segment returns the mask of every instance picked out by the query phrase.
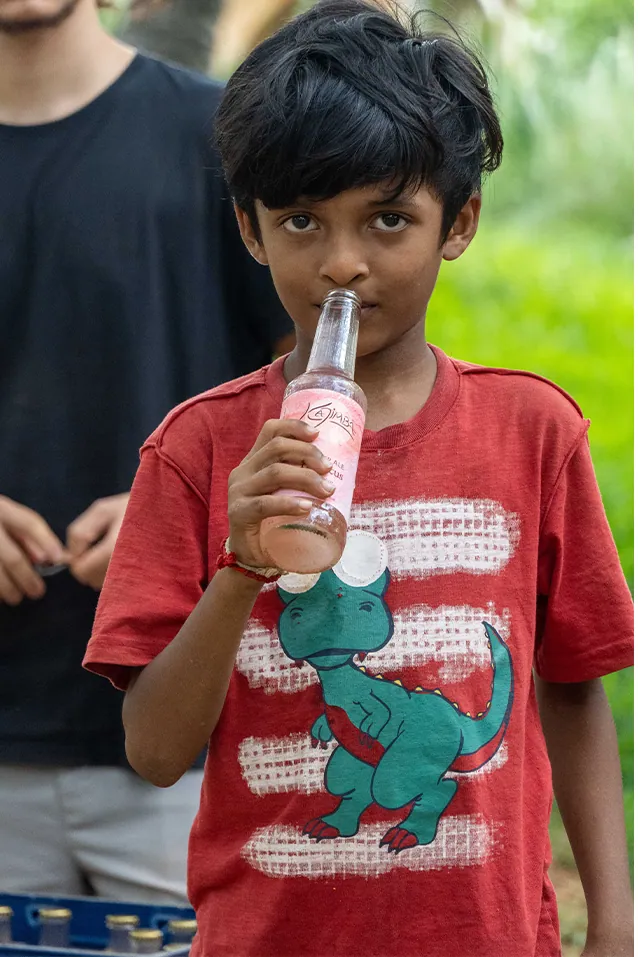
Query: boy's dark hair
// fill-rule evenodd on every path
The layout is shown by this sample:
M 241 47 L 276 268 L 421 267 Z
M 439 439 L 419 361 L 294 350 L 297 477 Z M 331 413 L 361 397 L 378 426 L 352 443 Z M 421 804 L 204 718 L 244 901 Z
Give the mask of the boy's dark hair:
M 457 35 L 421 30 L 418 13 L 409 17 L 395 4 L 382 6 L 365 0 L 322 0 L 260 44 L 229 79 L 217 116 L 216 133 L 225 173 L 234 199 L 256 225 L 255 200 L 272 209 L 295 205 L 302 197 L 319 200 L 330 198 L 347 189 L 389 181 L 396 193 L 425 184 L 443 205 L 442 242 L 470 195 L 480 190 L 482 175 L 499 167 L 504 144 L 483 65 Z

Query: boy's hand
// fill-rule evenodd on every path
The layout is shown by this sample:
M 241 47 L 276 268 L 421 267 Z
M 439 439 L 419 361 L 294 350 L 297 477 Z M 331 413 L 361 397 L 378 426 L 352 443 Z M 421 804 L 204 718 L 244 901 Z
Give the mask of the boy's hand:
M 25 598 L 37 599 L 42 597 L 46 590 L 44 582 L 32 565 L 39 563 L 53 565 L 65 562 L 67 558 L 63 545 L 45 520 L 35 511 L 4 496 L 0 496 L 0 602 L 16 607 Z
M 311 498 L 300 498 L 276 493 L 282 489 L 299 491 L 321 501 L 329 497 L 335 486 L 322 478 L 330 471 L 331 465 L 316 446 L 312 445 L 317 433 L 299 420 L 269 420 L 264 425 L 253 448 L 242 462 L 229 476 L 228 508 L 230 531 L 230 547 L 241 563 L 255 567 L 266 567 L 270 562 L 261 549 L 259 539 L 260 526 L 263 519 L 280 515 L 301 517 L 311 509 L 313 502 Z
M 97 590 L 102 587 L 108 566 L 123 519 L 129 497 L 128 492 L 97 500 L 67 528 L 67 543 L 70 556 L 70 571 L 78 581 Z

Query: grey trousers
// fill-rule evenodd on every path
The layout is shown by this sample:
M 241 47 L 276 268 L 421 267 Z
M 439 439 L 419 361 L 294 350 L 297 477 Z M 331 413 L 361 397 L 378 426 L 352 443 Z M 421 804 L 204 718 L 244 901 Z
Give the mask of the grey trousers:
M 92 892 L 101 897 L 132 902 L 186 904 L 186 863 L 188 835 L 199 804 L 203 771 L 190 771 L 172 788 L 158 789 L 124 768 L 87 767 L 68 769 L 0 765 L 0 890 L 11 893 L 30 893 L 54 895 L 79 895 Z

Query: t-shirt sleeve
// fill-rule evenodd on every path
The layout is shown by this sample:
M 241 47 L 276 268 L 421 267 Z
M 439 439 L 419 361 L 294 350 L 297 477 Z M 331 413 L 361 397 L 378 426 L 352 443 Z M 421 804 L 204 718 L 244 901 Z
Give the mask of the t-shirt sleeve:
M 606 516 L 595 476 L 586 435 L 582 435 L 562 468 L 549 504 L 541 530 L 538 571 L 538 607 L 535 667 L 540 677 L 551 682 L 576 682 L 590 680 L 633 665 L 633 611 L 631 598 Z
M 118 688 L 125 690 L 130 677 L 130 669 L 147 665 L 169 644 L 201 597 L 207 584 L 207 551 L 208 507 L 203 496 L 173 461 L 151 444 L 144 447 L 125 516 L 100 597 L 93 631 L 83 663 L 88 670 L 106 677 Z

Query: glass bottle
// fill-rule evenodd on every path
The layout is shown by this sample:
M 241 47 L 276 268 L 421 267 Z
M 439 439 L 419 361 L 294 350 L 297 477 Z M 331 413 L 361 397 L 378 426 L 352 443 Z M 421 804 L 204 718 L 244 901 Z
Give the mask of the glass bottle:
M 281 516 L 265 519 L 260 525 L 260 543 L 271 564 L 288 572 L 313 573 L 324 571 L 337 563 L 344 549 L 367 405 L 364 393 L 354 381 L 361 301 L 354 291 L 336 288 L 324 300 L 306 372 L 291 381 L 285 391 L 281 417 L 301 419 L 319 432 L 315 444 L 330 461 L 333 469 L 324 478 L 336 487 L 334 493 L 325 500 L 315 499 L 311 510 L 303 517 Z M 302 492 L 285 492 L 300 497 L 310 497 Z
M 138 928 L 140 921 L 139 915 L 124 915 L 118 914 L 116 915 L 107 915 L 105 919 L 106 926 L 109 932 L 107 950 L 115 953 L 130 954 L 135 953 L 134 946 L 130 938 L 130 932 Z
M 0 944 L 7 944 L 12 942 L 12 923 L 13 911 L 10 906 L 2 905 L 4 906 L 0 906 Z
M 129 936 L 133 944 L 134 948 L 133 952 L 137 954 L 156 954 L 162 951 L 163 943 L 163 935 L 160 930 L 148 929 L 137 929 L 129 932 Z
M 172 944 L 179 944 L 183 945 L 192 943 L 197 930 L 197 923 L 195 919 L 176 919 L 168 922 L 167 929 L 170 936 L 170 940 Z
M 39 946 L 46 947 L 68 948 L 70 941 L 70 924 L 72 913 L 69 908 L 41 908 L 38 915 L 40 927 L 39 940 Z

